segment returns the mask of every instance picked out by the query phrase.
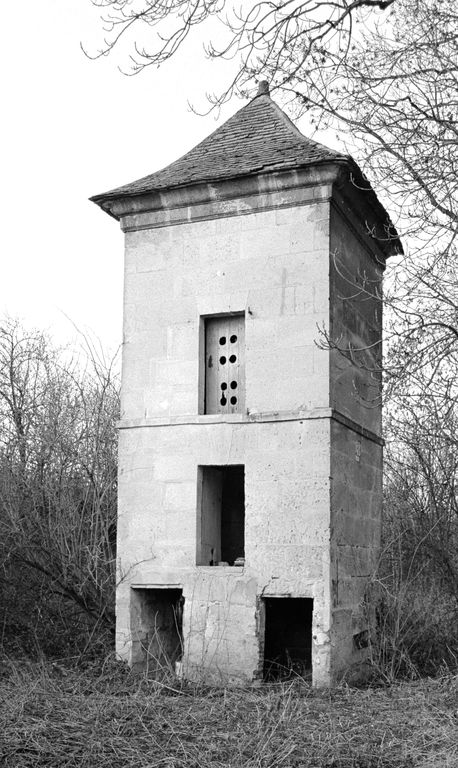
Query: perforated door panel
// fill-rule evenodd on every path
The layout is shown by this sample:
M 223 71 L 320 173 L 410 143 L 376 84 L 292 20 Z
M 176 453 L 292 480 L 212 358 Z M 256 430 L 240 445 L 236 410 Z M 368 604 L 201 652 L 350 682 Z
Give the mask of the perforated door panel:
M 205 413 L 238 413 L 244 411 L 245 399 L 245 330 L 244 315 L 232 315 L 205 319 Z

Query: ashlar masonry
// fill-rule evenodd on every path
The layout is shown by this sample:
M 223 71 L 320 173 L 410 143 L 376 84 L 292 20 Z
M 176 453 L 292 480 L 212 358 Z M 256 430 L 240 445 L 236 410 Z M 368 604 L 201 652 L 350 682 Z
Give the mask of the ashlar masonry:
M 132 666 L 169 667 L 187 678 L 232 686 L 290 674 L 310 676 L 316 686 L 328 686 L 344 675 L 351 678 L 364 676 L 371 619 L 365 591 L 376 561 L 380 539 L 382 464 L 380 377 L 382 320 L 381 284 L 386 258 L 402 248 L 384 208 L 354 161 L 303 136 L 271 98 L 264 83 L 257 96 L 195 148 L 167 168 L 92 199 L 119 222 L 125 235 L 125 264 L 122 411 L 119 435 L 119 509 L 118 526 L 117 653 Z

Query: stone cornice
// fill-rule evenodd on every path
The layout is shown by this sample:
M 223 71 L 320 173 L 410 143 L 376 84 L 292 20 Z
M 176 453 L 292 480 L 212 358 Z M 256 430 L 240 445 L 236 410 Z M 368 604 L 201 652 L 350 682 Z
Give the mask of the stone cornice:
M 316 167 L 251 176 L 217 182 L 177 188 L 119 200 L 107 201 L 106 205 L 110 205 L 110 213 L 120 220 L 122 230 L 127 231 L 164 226 L 206 219 L 249 214 L 254 212 L 330 199 L 332 195 L 332 186 L 338 175 L 339 169 L 338 164 L 327 164 Z
M 384 438 L 359 424 L 333 408 L 317 408 L 306 411 L 294 411 L 251 413 L 243 414 L 185 415 L 170 419 L 164 418 L 123 419 L 118 422 L 117 426 L 120 430 L 144 428 L 155 428 L 193 426 L 197 425 L 204 426 L 211 426 L 225 424 L 233 425 L 299 421 L 305 421 L 321 419 L 331 419 L 362 436 L 380 445 L 384 444 Z
M 347 163 L 335 161 L 302 168 L 264 173 L 232 179 L 155 191 L 147 194 L 105 200 L 101 205 L 106 211 L 119 220 L 123 231 L 129 232 L 190 223 L 199 221 L 247 215 L 264 211 L 307 205 L 319 202 L 332 201 L 346 217 L 351 219 L 371 247 L 377 249 L 383 258 L 400 251 L 401 245 L 383 207 L 368 183 L 356 176 L 356 171 Z
M 308 166 L 301 168 L 253 174 L 229 179 L 175 187 L 153 191 L 149 193 L 102 200 L 97 202 L 105 211 L 119 220 L 127 216 L 147 211 L 165 211 L 170 208 L 184 208 L 201 203 L 210 203 L 233 200 L 250 195 L 255 195 L 304 186 L 314 186 L 327 183 L 332 184 L 339 174 L 341 166 L 336 162 L 327 162 L 312 166 Z

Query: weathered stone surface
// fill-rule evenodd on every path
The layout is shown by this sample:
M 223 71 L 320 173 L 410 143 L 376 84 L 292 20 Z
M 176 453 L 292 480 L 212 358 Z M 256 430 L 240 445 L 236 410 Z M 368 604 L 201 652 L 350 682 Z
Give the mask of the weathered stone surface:
M 364 636 L 368 622 L 364 604 L 367 582 L 376 562 L 380 537 L 382 452 L 379 359 L 381 335 L 380 289 L 385 255 L 399 246 L 369 238 L 367 221 L 383 230 L 386 215 L 371 191 L 368 198 L 349 181 L 348 170 L 326 155 L 316 167 L 308 163 L 299 169 L 260 170 L 258 175 L 224 179 L 199 185 L 125 192 L 127 197 L 106 196 L 107 209 L 120 218 L 126 237 L 123 367 L 120 437 L 118 553 L 117 650 L 121 657 L 134 664 L 155 623 L 139 618 L 140 589 L 172 590 L 184 599 L 182 615 L 183 675 L 217 684 L 247 684 L 262 676 L 266 598 L 297 597 L 314 601 L 311 640 L 314 685 L 329 685 L 341 675 L 358 676 L 364 668 Z M 206 542 L 201 560 L 197 559 L 203 468 L 244 464 L 245 518 L 243 566 L 199 565 L 212 550 Z M 245 411 L 233 414 L 204 414 L 205 315 L 245 313 Z

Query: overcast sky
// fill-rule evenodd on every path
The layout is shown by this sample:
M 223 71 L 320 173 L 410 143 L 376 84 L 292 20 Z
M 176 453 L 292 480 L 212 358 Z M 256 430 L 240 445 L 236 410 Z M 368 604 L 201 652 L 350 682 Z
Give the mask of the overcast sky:
M 0 295 L 1 311 L 22 318 L 27 324 L 49 329 L 60 342 L 74 337 L 72 323 L 97 335 L 105 346 L 114 348 L 121 342 L 123 237 L 117 222 L 88 201 L 88 197 L 160 169 L 195 145 L 245 103 L 235 100 L 218 116 L 200 117 L 189 110 L 188 101 L 204 107 L 204 92 L 217 88 L 221 76 L 215 64 L 204 62 L 199 45 L 189 46 L 175 61 L 159 70 L 150 68 L 136 77 L 124 77 L 118 70 L 120 55 L 93 62 L 85 58 L 80 48 L 80 40 L 93 50 L 101 34 L 90 0 L 23 0 L 2 7 L 0 56 L 2 83 L 2 159 L 1 208 L 3 214 Z

